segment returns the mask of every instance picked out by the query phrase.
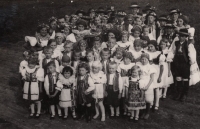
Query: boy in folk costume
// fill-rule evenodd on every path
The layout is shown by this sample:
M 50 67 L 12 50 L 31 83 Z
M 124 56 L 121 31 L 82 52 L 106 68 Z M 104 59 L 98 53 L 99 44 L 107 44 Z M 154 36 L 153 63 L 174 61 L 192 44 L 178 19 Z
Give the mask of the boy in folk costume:
M 177 84 L 177 89 L 178 95 L 176 99 L 184 102 L 188 94 L 189 90 L 189 79 L 193 79 L 192 80 L 194 79 L 189 77 L 194 77 L 195 76 L 190 76 L 190 69 L 193 69 L 193 64 L 196 64 L 196 58 L 195 60 L 196 55 L 196 51 L 193 44 L 188 42 L 186 39 L 189 35 L 188 30 L 186 29 L 180 29 L 179 33 L 179 41 L 176 41 L 173 49 L 174 51 L 174 58 L 173 60 L 175 68 L 175 73 Z M 199 77 L 198 75 L 197 79 Z
M 109 73 L 107 73 L 107 85 L 106 90 L 108 95 L 107 96 L 107 102 L 110 107 L 111 113 L 110 117 L 114 117 L 114 113 L 117 117 L 120 115 L 119 103 L 120 105 L 121 92 L 122 94 L 123 81 L 119 73 L 116 72 L 117 68 L 117 63 L 113 62 L 110 62 L 109 65 Z M 116 110 L 116 115 L 114 112 L 114 107 Z
M 110 52 L 108 48 L 104 48 L 101 52 L 100 55 L 101 53 L 101 57 L 102 61 L 101 59 L 102 66 L 102 70 L 106 75 L 108 72 L 108 65 L 110 61 L 109 57 L 110 59 Z

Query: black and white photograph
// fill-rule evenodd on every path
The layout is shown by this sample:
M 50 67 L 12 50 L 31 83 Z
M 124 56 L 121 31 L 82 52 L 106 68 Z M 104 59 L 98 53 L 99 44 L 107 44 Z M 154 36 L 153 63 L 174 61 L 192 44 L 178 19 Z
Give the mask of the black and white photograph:
M 0 129 L 196 129 L 200 128 L 200 39 L 200 0 L 0 0 L 0 118 Z

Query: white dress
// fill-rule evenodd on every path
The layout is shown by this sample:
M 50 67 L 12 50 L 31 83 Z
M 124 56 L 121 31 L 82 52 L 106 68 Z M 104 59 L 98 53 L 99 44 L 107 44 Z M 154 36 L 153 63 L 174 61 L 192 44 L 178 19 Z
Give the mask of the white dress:
M 61 93 L 59 99 L 60 100 L 59 103 L 60 107 L 64 108 L 69 107 L 71 107 L 75 105 L 73 104 L 75 100 L 73 99 L 75 99 L 75 95 L 73 91 L 75 90 L 75 78 L 76 77 L 72 76 L 71 77 L 67 79 L 61 74 L 59 75 L 59 79 L 57 83 L 57 87 L 58 87 L 57 89 L 61 91 Z
M 136 52 L 134 48 L 133 50 L 129 50 L 129 52 L 131 52 L 134 58 L 135 62 L 136 64 L 136 62 L 140 62 L 140 58 L 144 50 L 142 48 L 141 50 L 137 52 L 137 50 Z
M 123 63 L 123 58 L 119 59 L 115 58 L 117 57 L 115 56 L 109 60 L 113 61 L 117 63 L 117 67 L 118 66 L 122 63 Z
M 117 44 L 119 47 L 126 49 L 127 47 L 127 49 L 131 47 L 133 43 L 129 41 L 128 41 L 125 43 L 121 42 L 123 41 L 118 41 Z
M 27 66 L 21 71 L 22 77 L 25 81 L 23 90 L 24 94 L 23 93 L 23 98 L 27 100 L 31 100 L 35 101 L 39 99 L 39 86 L 38 82 L 40 81 L 43 82 L 44 80 L 44 70 L 38 66 L 34 67 L 36 68 L 31 69 Z

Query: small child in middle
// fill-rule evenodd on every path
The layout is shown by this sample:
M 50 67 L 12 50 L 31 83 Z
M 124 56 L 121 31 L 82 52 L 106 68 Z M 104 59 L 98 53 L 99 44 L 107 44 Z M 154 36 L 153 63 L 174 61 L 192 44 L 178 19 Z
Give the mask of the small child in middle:
M 109 65 L 109 73 L 107 75 L 107 85 L 106 90 L 108 95 L 107 97 L 107 101 L 108 105 L 110 105 L 111 114 L 110 115 L 111 118 L 114 117 L 114 107 L 116 110 L 116 117 L 119 117 L 120 113 L 120 107 L 119 109 L 121 95 L 122 91 L 123 83 L 123 81 L 119 73 L 117 73 L 117 63 L 115 62 L 110 62 Z
M 101 111 L 102 114 L 101 121 L 105 121 L 105 109 L 103 104 L 103 100 L 106 95 L 105 88 L 106 90 L 106 81 L 107 83 L 106 75 L 101 71 L 102 67 L 102 66 L 101 62 L 97 61 L 94 61 L 92 65 L 92 71 L 90 72 L 90 76 L 95 86 L 95 91 L 93 95 L 93 96 L 95 100 L 95 107 L 96 115 L 92 118 L 96 119 L 99 115 L 99 106 Z

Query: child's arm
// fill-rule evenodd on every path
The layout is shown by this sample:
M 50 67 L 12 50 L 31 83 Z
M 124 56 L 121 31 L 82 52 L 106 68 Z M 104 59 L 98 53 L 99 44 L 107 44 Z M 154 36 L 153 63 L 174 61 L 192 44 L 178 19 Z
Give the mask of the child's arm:
M 162 76 L 164 69 L 163 65 L 160 65 L 160 71 L 159 76 L 157 82 L 160 83 L 161 81 Z
M 170 62 L 166 62 L 168 63 L 168 77 L 172 76 L 171 75 L 171 63 Z
M 95 86 L 94 82 L 90 76 L 88 79 L 89 88 L 88 86 L 88 89 L 84 92 L 89 93 L 91 90 L 92 92 L 95 88 Z
M 46 92 L 46 93 L 49 97 L 49 82 L 48 75 L 45 76 L 44 84 L 44 88 Z
M 152 83 L 154 79 L 154 73 L 152 73 L 151 75 L 150 73 L 150 78 L 149 82 L 145 88 L 146 91 Z

